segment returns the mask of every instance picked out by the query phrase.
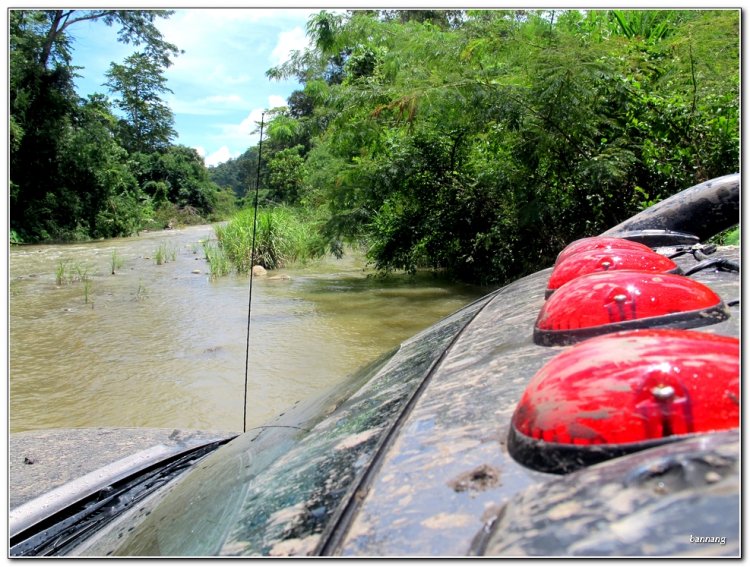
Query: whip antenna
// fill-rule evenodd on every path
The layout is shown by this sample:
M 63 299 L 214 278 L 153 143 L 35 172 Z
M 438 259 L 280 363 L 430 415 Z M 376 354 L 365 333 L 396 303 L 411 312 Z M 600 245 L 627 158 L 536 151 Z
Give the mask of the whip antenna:
M 247 331 L 246 354 L 244 392 L 243 423 L 243 433 L 246 432 L 247 400 L 248 368 L 249 360 L 249 348 L 252 292 L 253 274 L 253 270 L 255 263 L 255 242 L 257 223 L 258 197 L 259 193 L 260 174 L 264 120 L 264 114 L 262 112 L 258 158 L 254 212 L 253 232 L 251 254 L 251 267 L 249 293 Z

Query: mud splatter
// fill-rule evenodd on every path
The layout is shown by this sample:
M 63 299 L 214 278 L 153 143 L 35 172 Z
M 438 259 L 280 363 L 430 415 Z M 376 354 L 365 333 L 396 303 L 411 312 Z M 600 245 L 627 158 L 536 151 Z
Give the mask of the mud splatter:
M 421 525 L 430 529 L 449 529 L 449 528 L 465 526 L 477 521 L 476 518 L 469 515 L 461 514 L 452 514 L 440 513 L 421 522 Z
M 276 544 L 270 549 L 269 554 L 271 556 L 306 556 L 314 550 L 320 538 L 320 535 L 315 535 L 302 539 L 289 539 Z
M 373 429 L 371 430 L 365 431 L 351 436 L 343 440 L 335 446 L 335 450 L 339 450 L 348 449 L 352 448 L 366 441 L 372 437 L 380 432 L 380 429 Z
M 483 464 L 471 471 L 464 472 L 457 477 L 446 483 L 457 492 L 462 492 L 470 490 L 481 492 L 494 487 L 501 485 L 500 478 L 502 468 L 494 467 L 488 464 Z

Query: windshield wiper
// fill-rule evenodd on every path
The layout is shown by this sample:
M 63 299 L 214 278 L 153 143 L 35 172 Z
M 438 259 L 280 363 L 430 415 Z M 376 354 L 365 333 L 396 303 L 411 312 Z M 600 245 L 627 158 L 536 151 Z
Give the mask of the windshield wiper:
M 225 439 L 179 453 L 119 480 L 63 509 L 10 538 L 10 556 L 40 556 L 63 555 L 82 541 L 142 500 L 190 468 L 198 461 L 232 439 Z

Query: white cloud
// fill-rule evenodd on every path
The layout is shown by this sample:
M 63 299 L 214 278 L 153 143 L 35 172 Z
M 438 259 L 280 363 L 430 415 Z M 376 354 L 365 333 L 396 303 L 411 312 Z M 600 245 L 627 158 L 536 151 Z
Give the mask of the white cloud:
M 221 134 L 214 138 L 234 140 L 244 140 L 246 147 L 249 147 L 258 142 L 259 133 L 251 134 L 258 126 L 256 122 L 260 123 L 262 113 L 264 109 L 258 108 L 253 110 L 247 117 L 238 124 L 219 124 L 222 130 Z
M 181 70 L 189 72 L 196 57 L 222 54 L 230 60 L 226 62 L 231 70 L 233 56 L 247 57 L 249 53 L 257 53 L 258 45 L 271 43 L 273 37 L 264 36 L 263 32 L 277 27 L 288 28 L 295 26 L 300 30 L 292 33 L 304 35 L 298 21 L 305 21 L 320 10 L 304 9 L 249 9 L 179 9 L 170 19 L 159 22 L 159 28 L 167 41 L 175 44 L 186 51 L 186 56 L 177 57 L 174 66 L 171 70 L 174 74 Z M 217 58 L 205 61 L 211 70 L 215 67 Z
M 277 95 L 272 95 L 268 97 L 269 103 L 269 108 L 273 108 L 278 107 L 287 106 L 287 101 L 284 97 Z
M 286 100 L 277 94 L 268 96 L 269 106 L 265 108 L 257 108 L 252 110 L 249 115 L 238 124 L 217 124 L 223 131 L 220 135 L 211 137 L 215 139 L 230 140 L 244 140 L 248 147 L 257 143 L 259 138 L 259 132 L 251 134 L 254 130 L 259 130 L 259 124 L 261 121 L 262 115 L 265 110 L 279 106 L 286 106 Z
M 207 166 L 215 166 L 228 160 L 232 158 L 235 158 L 242 154 L 238 150 L 233 154 L 225 144 L 220 149 L 206 157 L 204 155 L 204 161 Z
M 194 148 L 201 157 L 205 158 L 207 152 L 206 151 L 202 146 L 196 146 Z
M 290 51 L 301 50 L 309 46 L 309 41 L 301 27 L 297 27 L 290 31 L 284 31 L 279 33 L 279 40 L 276 46 L 273 50 L 269 58 L 270 62 L 275 65 L 283 63 L 290 58 Z

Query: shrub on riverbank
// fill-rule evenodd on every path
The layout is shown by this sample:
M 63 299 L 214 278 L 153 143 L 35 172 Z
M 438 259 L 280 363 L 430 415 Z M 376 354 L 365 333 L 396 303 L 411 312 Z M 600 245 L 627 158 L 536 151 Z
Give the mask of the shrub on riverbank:
M 175 228 L 191 225 L 205 224 L 208 220 L 201 216 L 198 210 L 190 206 L 180 207 L 175 204 L 165 202 L 153 211 L 148 221 L 144 224 L 143 228 L 151 230 L 161 230 L 170 224 Z
M 272 208 L 259 208 L 258 212 L 255 245 L 255 264 L 270 269 L 277 269 L 323 256 L 330 251 L 329 243 L 321 233 L 322 221 L 313 213 L 290 207 L 281 206 Z M 248 273 L 252 266 L 252 249 L 254 208 L 239 211 L 226 225 L 215 225 L 214 228 L 220 249 L 238 273 Z

